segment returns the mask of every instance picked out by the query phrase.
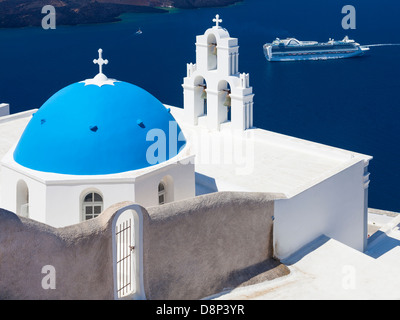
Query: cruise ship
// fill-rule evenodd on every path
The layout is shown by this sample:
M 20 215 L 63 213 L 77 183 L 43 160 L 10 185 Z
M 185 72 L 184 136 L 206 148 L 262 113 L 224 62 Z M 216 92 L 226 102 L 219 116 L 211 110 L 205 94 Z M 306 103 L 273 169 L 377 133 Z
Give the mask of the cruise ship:
M 314 41 L 300 41 L 294 38 L 280 39 L 278 38 L 271 43 L 268 43 L 263 46 L 265 55 L 268 61 L 285 61 L 308 60 L 323 60 L 353 57 L 363 55 L 370 47 L 364 47 L 352 40 L 351 40 L 346 36 L 342 41 L 336 41 L 330 38 L 328 42 L 322 43 Z

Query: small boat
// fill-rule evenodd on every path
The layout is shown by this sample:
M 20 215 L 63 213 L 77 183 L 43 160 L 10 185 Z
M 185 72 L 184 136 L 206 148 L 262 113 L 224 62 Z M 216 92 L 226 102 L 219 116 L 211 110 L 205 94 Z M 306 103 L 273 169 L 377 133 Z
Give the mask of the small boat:
M 137 30 L 135 34 L 139 35 L 143 33 L 139 27 L 138 32 Z

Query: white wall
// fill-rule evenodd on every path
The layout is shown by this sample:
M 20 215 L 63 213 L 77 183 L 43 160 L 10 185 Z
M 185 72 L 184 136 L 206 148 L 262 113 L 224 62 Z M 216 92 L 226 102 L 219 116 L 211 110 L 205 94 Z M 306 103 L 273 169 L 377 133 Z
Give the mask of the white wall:
M 115 203 L 126 201 L 134 201 L 134 182 L 128 183 L 94 183 L 83 183 L 75 185 L 64 184 L 47 186 L 46 203 L 46 223 L 55 227 L 61 227 L 78 223 L 83 221 L 82 208 L 82 201 L 86 194 L 92 191 L 100 194 L 103 198 L 103 211 Z
M 45 223 L 45 211 L 44 209 L 46 205 L 46 189 L 44 184 L 36 180 L 21 174 L 21 173 L 11 170 L 7 167 L 3 166 L 2 169 L 2 182 L 1 186 L 2 202 L 0 206 L 1 207 L 15 213 L 17 212 L 17 187 L 18 181 L 23 180 L 27 184 L 29 195 L 29 218 Z
M 2 166 L 1 192 L 2 196 L 2 202 L 0 206 L 17 214 L 17 187 L 18 181 L 23 180 L 27 185 L 29 192 L 29 218 L 56 227 L 62 227 L 78 223 L 83 221 L 82 206 L 84 196 L 91 191 L 99 193 L 103 198 L 103 210 L 117 203 L 125 201 L 132 201 L 144 206 L 158 206 L 158 185 L 163 178 L 169 188 L 166 198 L 167 202 L 177 201 L 195 196 L 195 185 L 193 156 L 189 156 L 182 159 L 187 165 L 180 162 L 176 163 L 165 164 L 139 176 L 112 177 L 108 176 L 84 177 L 75 177 L 68 179 L 62 175 L 53 174 L 53 180 L 44 181 L 38 177 L 32 177 L 36 173 L 30 169 L 28 174 L 13 169 L 13 160 L 8 159 L 11 163 Z M 38 172 L 38 176 L 44 175 Z
M 274 253 L 277 258 L 284 259 L 319 236 L 324 234 L 360 251 L 365 249 L 367 237 L 365 226 L 367 222 L 367 215 L 364 206 L 364 161 L 361 160 L 355 164 L 318 184 L 291 198 L 278 200 L 275 202 L 274 239 Z
M 18 181 L 22 180 L 27 184 L 29 193 L 29 218 L 48 224 L 54 227 L 62 227 L 78 223 L 82 221 L 82 201 L 84 196 L 90 191 L 98 192 L 103 198 L 103 210 L 116 203 L 126 201 L 134 201 L 134 182 L 129 183 L 125 182 L 116 183 L 111 181 L 100 183 L 95 181 L 91 182 L 75 182 L 74 184 L 62 183 L 52 183 L 47 185 L 28 176 L 3 166 L 2 171 L 1 188 L 2 200 L 0 207 L 4 208 L 15 213 L 18 213 L 17 204 L 17 187 Z
M 158 205 L 158 186 L 160 182 L 164 177 L 169 176 L 173 181 L 173 200 L 168 194 L 172 193 L 167 189 L 167 202 L 177 201 L 193 197 L 195 196 L 195 176 L 193 160 L 186 164 L 178 163 L 169 165 L 159 170 L 151 172 L 136 179 L 135 184 L 135 202 L 145 207 L 155 206 Z M 167 188 L 169 187 L 167 180 Z

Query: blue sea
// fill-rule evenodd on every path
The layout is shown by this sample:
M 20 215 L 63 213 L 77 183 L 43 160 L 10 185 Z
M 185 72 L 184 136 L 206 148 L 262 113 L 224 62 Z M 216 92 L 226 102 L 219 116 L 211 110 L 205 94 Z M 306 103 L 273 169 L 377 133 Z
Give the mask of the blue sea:
M 182 107 L 183 99 L 182 79 L 186 74 L 186 63 L 195 62 L 195 37 L 213 25 L 212 20 L 218 12 L 223 20 L 221 25 L 229 30 L 231 36 L 239 39 L 240 51 L 240 72 L 250 73 L 250 82 L 255 94 L 254 125 L 261 128 L 374 156 L 369 168 L 371 175 L 369 207 L 400 212 L 400 171 L 397 164 L 400 158 L 400 46 L 371 47 L 370 52 L 363 57 L 339 60 L 269 63 L 263 56 L 262 45 L 277 38 L 295 37 L 301 40 L 326 41 L 330 38 L 341 39 L 347 35 L 362 44 L 400 44 L 400 2 L 393 0 L 354 0 L 350 2 L 337 0 L 244 0 L 244 2 L 226 8 L 208 8 L 192 10 L 174 10 L 166 14 L 124 14 L 121 22 L 105 24 L 70 26 L 59 26 L 54 30 L 45 30 L 40 27 L 0 30 L 0 102 L 10 103 L 12 113 L 39 107 L 53 94 L 69 84 L 97 75 L 98 67 L 92 63 L 99 47 L 103 49 L 103 56 L 111 62 L 103 68 L 108 77 L 133 83 L 147 90 L 164 103 Z M 342 29 L 342 7 L 349 4 L 356 8 L 356 30 Z M 140 35 L 134 34 L 139 28 L 144 32 Z

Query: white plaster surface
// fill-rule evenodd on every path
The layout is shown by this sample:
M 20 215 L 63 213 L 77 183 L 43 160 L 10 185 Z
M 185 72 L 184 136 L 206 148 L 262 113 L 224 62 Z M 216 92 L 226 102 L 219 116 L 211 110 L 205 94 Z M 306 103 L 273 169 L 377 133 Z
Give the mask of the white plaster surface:
M 380 229 L 379 237 L 371 240 L 365 253 L 357 251 L 339 242 L 324 236 L 319 238 L 308 245 L 289 258 L 282 261 L 288 266 L 291 272 L 288 276 L 246 287 L 238 288 L 229 292 L 224 292 L 208 298 L 213 299 L 242 300 L 253 299 L 257 300 L 286 299 L 300 300 L 317 299 L 325 300 L 346 299 L 354 300 L 369 299 L 379 300 L 384 299 L 391 299 L 396 300 L 400 299 L 400 279 L 398 275 L 400 258 L 400 215 L 396 217 L 379 217 L 390 221 Z
M 170 107 L 172 114 L 179 123 L 195 157 L 196 183 L 196 195 L 220 191 L 259 192 L 282 194 L 287 198 L 275 201 L 274 247 L 276 256 L 280 259 L 286 258 L 317 237 L 324 234 L 362 252 L 366 248 L 367 234 L 366 228 L 367 218 L 367 206 L 365 196 L 365 190 L 369 180 L 366 169 L 372 157 L 256 128 L 252 128 L 245 131 L 237 130 L 228 122 L 224 123 L 220 131 L 211 129 L 200 122 L 196 125 L 186 119 L 184 109 Z
M 257 128 L 250 129 L 243 132 L 232 130 L 227 122 L 221 131 L 212 131 L 200 125 L 195 126 L 185 121 L 183 109 L 169 106 L 171 108 L 171 112 L 180 125 L 196 156 L 195 162 L 196 172 L 207 177 L 213 177 L 206 184 L 202 183 L 203 193 L 208 188 L 209 192 L 222 191 L 238 191 L 284 193 L 288 198 L 293 196 L 362 160 L 367 163 L 372 157 L 291 137 Z
M 5 116 L 0 118 L 0 159 L 2 159 L 12 146 L 16 144 L 21 136 L 33 113 L 37 111 L 34 109 L 28 111 L 16 114 Z M 1 165 L 0 167 L 0 186 L 1 184 Z M 0 204 L 1 202 L 1 191 L 0 193 Z
M 364 206 L 364 190 L 363 179 L 364 165 L 362 161 L 345 169 L 291 198 L 276 200 L 275 205 L 274 242 L 275 256 L 281 259 L 286 258 L 314 239 L 323 234 L 360 251 L 365 250 L 367 239 L 366 228 L 367 216 Z

